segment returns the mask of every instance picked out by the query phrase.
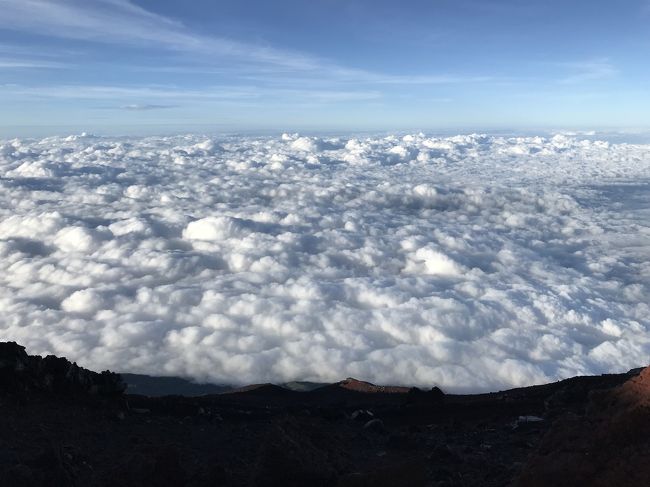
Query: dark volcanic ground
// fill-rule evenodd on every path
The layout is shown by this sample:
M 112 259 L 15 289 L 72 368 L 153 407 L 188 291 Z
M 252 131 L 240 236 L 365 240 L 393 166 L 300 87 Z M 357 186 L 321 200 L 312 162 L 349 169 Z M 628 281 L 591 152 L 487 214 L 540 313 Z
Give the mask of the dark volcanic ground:
M 633 371 L 627 374 L 576 378 L 552 384 L 481 395 L 446 395 L 437 389 L 429 391 L 395 387 L 380 387 L 352 379 L 303 392 L 266 384 L 213 395 L 152 397 L 122 393 L 123 386 L 116 374 L 98 374 L 81 369 L 63 359 L 30 357 L 16 344 L 0 343 L 0 485 L 9 487 L 54 486 L 402 486 L 471 486 L 650 485 L 648 460 L 650 451 L 650 372 Z

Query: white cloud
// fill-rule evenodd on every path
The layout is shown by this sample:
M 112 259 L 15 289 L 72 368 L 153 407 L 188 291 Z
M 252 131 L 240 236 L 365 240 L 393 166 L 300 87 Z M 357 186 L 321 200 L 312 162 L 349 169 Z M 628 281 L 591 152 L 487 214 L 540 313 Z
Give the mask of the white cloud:
M 69 67 L 67 64 L 57 62 L 45 61 L 36 59 L 24 58 L 26 59 L 10 58 L 0 58 L 0 69 L 57 69 Z
M 597 80 L 613 78 L 619 74 L 618 69 L 606 58 L 604 59 L 597 59 L 580 62 L 561 63 L 560 66 L 569 71 L 569 75 L 559 81 L 564 84 L 574 84 Z
M 60 353 L 87 366 L 236 383 L 306 379 L 328 381 L 351 375 L 381 383 L 437 384 L 448 390 L 494 390 L 580 374 L 622 370 L 646 363 L 650 347 L 649 330 L 650 259 L 647 211 L 650 146 L 612 145 L 568 135 L 510 138 L 473 135 L 439 138 L 422 135 L 321 138 L 287 134 L 281 138 L 202 137 L 108 138 L 88 136 L 0 142 L 0 338 L 22 341 L 32 353 Z
M 166 109 L 174 108 L 177 106 L 173 105 L 151 104 L 128 104 L 130 105 L 125 105 L 119 108 L 130 111 L 148 111 Z
M 0 0 L 0 8 L 4 14 L 0 18 L 0 26 L 5 29 L 20 30 L 63 38 L 126 44 L 139 44 L 183 51 L 200 52 L 206 55 L 236 57 L 242 60 L 266 63 L 296 69 L 312 69 L 319 66 L 317 61 L 300 53 L 253 45 L 222 38 L 198 35 L 192 32 L 181 23 L 141 8 L 128 0 L 95 0 L 91 2 L 79 0 Z
M 166 99 L 237 99 L 257 97 L 258 93 L 256 89 L 252 87 L 215 86 L 198 90 L 188 90 L 170 86 L 113 86 L 91 85 L 55 85 L 51 84 L 40 86 L 22 86 L 14 84 L 10 85 L 0 85 L 1 92 L 8 93 L 15 95 L 67 99 L 90 99 L 94 100 L 109 99 L 141 98 Z
M 240 101 L 282 97 L 283 99 L 298 100 L 315 103 L 331 103 L 379 99 L 382 95 L 378 91 L 352 90 L 291 89 L 247 86 L 214 86 L 191 90 L 184 89 L 173 86 L 113 86 L 91 85 L 59 85 L 25 86 L 10 84 L 0 86 L 0 94 L 23 97 L 80 100 L 161 100 L 166 102 L 177 101 L 212 102 L 234 100 Z M 129 103 L 122 106 L 124 110 L 143 111 L 174 107 L 172 105 L 158 103 Z

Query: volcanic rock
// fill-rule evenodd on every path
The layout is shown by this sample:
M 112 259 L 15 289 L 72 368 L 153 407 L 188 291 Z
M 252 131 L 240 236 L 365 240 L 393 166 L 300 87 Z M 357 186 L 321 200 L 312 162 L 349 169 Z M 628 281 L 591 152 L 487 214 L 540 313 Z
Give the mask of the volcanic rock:
M 617 486 L 636 487 L 646 487 L 650 485 L 650 391 L 650 368 L 646 368 L 637 377 L 633 377 L 620 387 L 602 391 L 593 391 L 590 395 L 584 416 L 570 413 L 560 417 L 544 438 L 537 452 L 531 457 L 520 476 L 516 485 L 520 487 L 589 485 L 595 487 Z
M 424 486 L 503 487 L 518 479 L 518 486 L 614 485 L 647 487 L 650 428 L 649 372 L 574 378 L 550 384 L 477 395 L 445 395 L 437 388 L 427 391 L 398 387 L 386 387 L 351 379 L 300 393 L 270 384 L 246 387 L 226 393 L 189 397 L 122 394 L 123 385 L 116 374 L 90 372 L 60 357 L 29 357 L 22 346 L 12 343 L 0 344 L 0 487 L 47 487 L 170 486 L 187 487 L 242 486 Z M 352 425 L 352 415 L 367 429 Z M 513 428 L 521 416 L 526 421 Z
M 96 373 L 80 367 L 64 358 L 60 358 L 50 355 L 44 358 L 27 355 L 25 348 L 13 342 L 0 342 L 0 392 L 13 393 L 46 392 L 50 393 L 91 394 L 103 396 L 113 396 L 122 394 L 125 388 L 118 374 L 107 371 Z

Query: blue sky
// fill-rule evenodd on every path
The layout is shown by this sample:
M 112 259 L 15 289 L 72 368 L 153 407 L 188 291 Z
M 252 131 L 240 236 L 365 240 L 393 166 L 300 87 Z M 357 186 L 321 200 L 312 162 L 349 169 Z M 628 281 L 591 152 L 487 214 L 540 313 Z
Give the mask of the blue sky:
M 90 131 L 110 133 L 186 132 L 199 131 L 365 130 L 582 129 L 650 129 L 650 0 L 543 0 L 413 0 L 404 2 L 377 0 L 0 0 L 0 135 L 20 135 Z

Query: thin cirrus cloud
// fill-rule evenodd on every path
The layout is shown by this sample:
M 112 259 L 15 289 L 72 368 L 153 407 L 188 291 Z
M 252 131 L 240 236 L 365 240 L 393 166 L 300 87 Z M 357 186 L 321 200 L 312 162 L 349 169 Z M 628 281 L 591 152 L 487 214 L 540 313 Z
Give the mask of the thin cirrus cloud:
M 383 84 L 450 84 L 489 81 L 490 77 L 481 76 L 435 75 L 398 76 L 344 67 L 326 60 L 295 51 L 240 42 L 220 37 L 199 35 L 193 32 L 182 23 L 151 12 L 134 4 L 128 0 L 96 0 L 92 2 L 77 0 L 0 0 L 0 28 L 27 32 L 67 39 L 158 48 L 162 47 L 171 51 L 189 52 L 201 55 L 201 63 L 208 64 L 218 58 L 227 57 L 243 70 L 256 71 L 259 67 L 274 68 L 282 74 L 289 72 L 312 73 L 316 72 L 338 81 Z
M 221 99 L 248 98 L 258 96 L 255 90 L 242 87 L 216 87 L 200 90 L 189 90 L 172 87 L 136 86 L 77 85 L 63 85 L 34 87 L 30 86 L 2 85 L 3 92 L 16 95 L 49 98 L 72 99 L 110 99 L 121 98 L 128 99 L 132 98 L 179 99 Z
M 252 45 L 218 37 L 195 35 L 181 23 L 153 13 L 135 5 L 127 0 L 96 0 L 92 2 L 73 0 L 0 0 L 0 4 L 3 14 L 0 18 L 0 28 L 31 32 L 62 38 L 124 44 L 134 44 L 162 46 L 173 50 L 197 52 L 219 56 L 228 56 L 241 58 L 248 62 L 263 63 L 297 69 L 314 69 L 320 65 L 317 61 L 303 54 Z
M 131 104 L 125 105 L 120 107 L 120 109 L 130 111 L 151 111 L 169 109 L 178 107 L 176 105 L 172 105 L 150 104 Z
M 172 53 L 177 52 L 194 55 L 186 59 L 184 65 L 174 67 L 174 62 L 161 68 L 181 73 L 189 73 L 204 70 L 214 70 L 216 61 L 228 58 L 228 69 L 232 76 L 260 83 L 308 80 L 314 86 L 324 83 L 357 84 L 384 86 L 482 84 L 503 81 L 503 77 L 480 75 L 460 75 L 452 73 L 420 74 L 376 72 L 347 66 L 301 52 L 242 42 L 222 37 L 197 34 L 181 22 L 159 15 L 134 4 L 129 0 L 95 0 L 91 2 L 79 0 L 0 0 L 0 29 L 10 30 L 71 40 L 159 49 Z M 585 61 L 557 63 L 556 68 L 567 73 L 558 75 L 559 84 L 575 84 L 614 77 L 618 72 L 609 59 L 595 59 Z M 46 61 L 21 56 L 14 59 L 0 60 L 0 69 L 53 68 L 67 67 L 66 63 Z M 160 66 L 130 66 L 140 70 L 160 69 Z M 223 70 L 222 63 L 216 69 Z
M 546 8 L 537 13 L 520 9 L 516 0 L 498 2 L 505 15 L 489 22 L 479 15 L 466 16 L 475 1 L 439 7 L 429 23 L 426 9 L 403 12 L 389 28 L 409 33 L 407 25 L 425 31 L 444 24 L 448 28 L 436 43 L 413 45 L 391 35 L 367 38 L 372 27 L 352 25 L 332 10 L 312 28 L 307 22 L 323 9 L 310 6 L 287 12 L 290 2 L 281 2 L 268 18 L 222 8 L 223 18 L 213 19 L 201 9 L 199 0 L 186 12 L 175 2 L 145 2 L 141 0 L 0 0 L 0 72 L 5 75 L 0 84 L 0 98 L 5 109 L 4 123 L 8 126 L 20 118 L 26 126 L 43 120 L 43 113 L 51 113 L 53 125 L 58 124 L 57 110 L 87 121 L 96 107 L 111 107 L 132 112 L 154 110 L 141 107 L 174 105 L 218 121 L 233 116 L 255 125 L 260 114 L 250 107 L 276 108 L 282 103 L 293 110 L 305 110 L 304 115 L 315 127 L 328 117 L 344 120 L 357 119 L 359 124 L 374 124 L 378 119 L 394 129 L 397 112 L 412 125 L 434 126 L 452 123 L 476 127 L 478 123 L 492 125 L 519 123 L 562 126 L 569 120 L 590 124 L 592 119 L 579 118 L 582 95 L 570 98 L 576 103 L 569 109 L 562 102 L 552 109 L 546 104 L 531 103 L 524 117 L 518 107 L 512 105 L 513 96 L 532 96 L 544 91 L 570 97 L 574 91 L 609 94 L 615 86 L 623 98 L 632 96 L 620 89 L 634 72 L 613 47 L 586 55 L 595 43 L 571 54 L 560 45 L 561 36 L 550 41 L 540 28 Z M 605 95 L 597 105 L 602 120 L 629 120 Z M 518 39 L 522 17 L 539 36 L 530 35 L 510 51 L 502 39 Z M 364 0 L 370 24 L 385 14 L 369 0 Z M 102 115 L 102 124 L 120 125 L 118 112 Z M 455 100 L 433 110 L 422 100 Z M 504 34 L 486 38 L 477 37 L 484 27 Z M 542 47 L 547 62 L 538 62 L 529 55 Z M 174 123 L 181 111 L 170 110 L 160 116 Z M 289 123 L 283 110 L 272 123 Z M 263 0 L 248 0 L 265 12 Z M 334 40 L 330 34 L 340 28 L 344 31 Z M 456 20 L 463 22 L 460 30 L 453 30 Z M 229 111 L 214 111 L 217 106 L 227 106 Z
M 68 65 L 64 63 L 38 60 L 26 58 L 27 59 L 4 58 L 0 58 L 0 69 L 59 69 L 68 67 Z
M 343 102 L 359 100 L 374 100 L 382 97 L 381 92 L 369 90 L 361 91 L 272 88 L 264 88 L 252 86 L 213 86 L 200 89 L 191 90 L 170 86 L 118 86 L 72 85 L 42 86 L 36 87 L 12 85 L 0 85 L 0 89 L 3 93 L 11 95 L 36 98 L 46 98 L 66 100 L 162 100 L 166 101 L 173 100 L 189 102 L 219 102 L 253 100 L 265 98 L 287 98 L 313 102 Z M 142 111 L 166 108 L 176 108 L 177 104 L 129 102 L 119 107 L 125 110 Z
M 0 52 L 4 55 L 27 57 L 35 56 L 34 50 L 32 47 L 14 43 L 0 42 Z M 67 55 L 78 54 L 78 51 L 68 49 L 66 50 L 60 49 L 54 50 L 43 47 L 38 49 L 38 57 L 59 57 L 64 54 Z
M 598 80 L 611 79 L 619 74 L 618 69 L 611 63 L 609 59 L 596 59 L 581 62 L 563 63 L 559 64 L 559 67 L 566 69 L 570 74 L 560 80 L 560 84 L 574 84 Z

